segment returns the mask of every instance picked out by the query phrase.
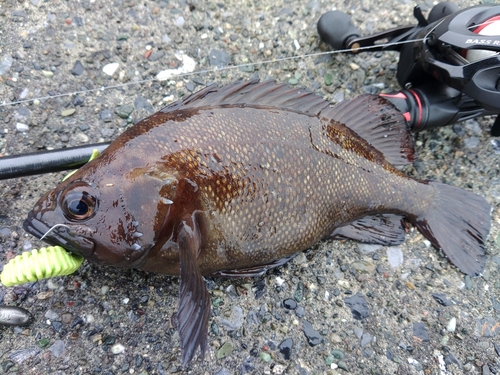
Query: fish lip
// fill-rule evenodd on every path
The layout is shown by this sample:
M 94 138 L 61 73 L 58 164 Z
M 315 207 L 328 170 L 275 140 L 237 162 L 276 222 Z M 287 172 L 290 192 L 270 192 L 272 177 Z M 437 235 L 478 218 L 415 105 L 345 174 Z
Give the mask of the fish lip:
M 72 225 L 68 225 L 64 224 L 64 227 L 53 228 L 47 236 L 43 238 L 43 241 L 53 246 L 59 245 L 65 249 L 83 257 L 87 258 L 93 255 L 95 246 L 94 242 L 89 239 L 78 234 L 71 230 Z M 24 230 L 30 234 L 40 239 L 51 229 L 48 225 L 36 218 L 32 210 L 28 215 L 28 217 L 23 223 Z M 66 230 L 69 226 L 70 231 Z

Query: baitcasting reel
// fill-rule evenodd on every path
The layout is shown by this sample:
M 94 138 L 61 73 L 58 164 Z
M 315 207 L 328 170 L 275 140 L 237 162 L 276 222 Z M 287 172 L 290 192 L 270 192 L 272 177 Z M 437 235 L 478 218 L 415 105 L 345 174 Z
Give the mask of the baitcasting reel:
M 359 53 L 365 46 L 372 50 L 395 50 L 400 52 L 397 74 L 398 83 L 405 89 L 399 92 L 381 95 L 393 102 L 404 114 L 411 128 L 416 131 L 447 125 L 484 115 L 500 114 L 500 19 L 500 5 L 482 5 L 460 10 L 457 5 L 451 2 L 442 2 L 433 7 L 426 20 L 419 7 L 414 7 L 414 15 L 418 22 L 417 26 L 403 26 L 368 36 L 362 37 L 360 31 L 356 28 L 347 14 L 339 11 L 331 11 L 324 14 L 318 22 L 318 31 L 323 40 L 336 49 L 349 49 L 351 53 Z M 500 121 L 498 116 L 491 131 L 493 136 L 500 136 Z

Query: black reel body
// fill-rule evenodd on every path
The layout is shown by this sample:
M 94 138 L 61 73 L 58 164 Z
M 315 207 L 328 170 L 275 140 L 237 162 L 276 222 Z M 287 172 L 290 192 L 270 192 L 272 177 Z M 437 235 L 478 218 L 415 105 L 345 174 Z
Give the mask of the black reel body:
M 362 47 L 372 47 L 371 50 L 396 50 L 400 52 L 397 75 L 398 83 L 404 88 L 401 92 L 381 95 L 393 102 L 404 114 L 413 130 L 419 130 L 451 124 L 475 117 L 500 113 L 500 33 L 500 5 L 481 5 L 461 10 L 452 2 L 444 2 L 436 5 L 431 11 L 427 21 L 417 6 L 413 12 L 419 23 L 415 26 L 401 27 L 364 37 L 352 23 L 348 15 L 339 11 L 329 12 L 322 16 L 318 24 L 318 31 L 324 40 L 336 48 L 343 47 L 356 54 Z M 500 135 L 500 122 L 498 118 L 492 130 L 492 135 Z M 334 25 L 340 25 L 346 28 L 341 32 L 335 30 Z M 406 41 L 404 44 L 393 44 Z

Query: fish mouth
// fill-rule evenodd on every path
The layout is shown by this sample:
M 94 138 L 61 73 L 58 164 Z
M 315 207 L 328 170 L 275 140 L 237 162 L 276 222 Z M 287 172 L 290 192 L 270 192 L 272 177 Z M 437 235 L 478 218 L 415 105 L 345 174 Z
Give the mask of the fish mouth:
M 95 245 L 94 242 L 74 232 L 78 229 L 78 226 L 65 224 L 60 226 L 55 225 L 51 227 L 36 218 L 36 217 L 32 210 L 28 215 L 28 218 L 23 223 L 23 227 L 25 231 L 40 239 L 43 237 L 43 241 L 44 241 L 53 246 L 59 245 L 65 249 L 85 258 L 89 258 L 94 252 Z

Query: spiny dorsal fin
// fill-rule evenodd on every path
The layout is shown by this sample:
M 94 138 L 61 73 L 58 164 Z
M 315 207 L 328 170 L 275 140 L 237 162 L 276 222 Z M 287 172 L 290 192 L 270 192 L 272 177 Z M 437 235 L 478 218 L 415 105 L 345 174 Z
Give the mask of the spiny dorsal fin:
M 160 111 L 166 113 L 172 111 L 209 106 L 213 107 L 218 106 L 231 105 L 254 106 L 261 106 L 288 109 L 313 115 L 317 115 L 325 108 L 329 106 L 329 103 L 319 96 L 303 88 L 292 88 L 287 84 L 276 84 L 273 80 L 268 80 L 261 82 L 257 79 L 246 81 L 237 81 L 222 87 L 212 84 L 188 97 L 180 100 L 165 107 Z

